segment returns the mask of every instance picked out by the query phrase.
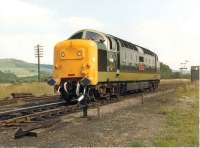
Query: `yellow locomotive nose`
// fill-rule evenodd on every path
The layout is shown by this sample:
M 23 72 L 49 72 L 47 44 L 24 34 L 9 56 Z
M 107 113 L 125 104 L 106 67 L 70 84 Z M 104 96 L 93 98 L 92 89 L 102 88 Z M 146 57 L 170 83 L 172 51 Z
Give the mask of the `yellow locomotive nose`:
M 54 79 L 59 81 L 63 79 L 77 78 L 81 78 L 86 77 L 91 81 L 92 85 L 96 85 L 97 83 L 97 73 L 98 75 L 97 66 L 97 47 L 95 42 L 87 40 L 76 39 L 74 40 L 68 40 L 58 43 L 55 48 L 54 53 L 55 51 L 54 64 L 54 69 L 53 73 Z

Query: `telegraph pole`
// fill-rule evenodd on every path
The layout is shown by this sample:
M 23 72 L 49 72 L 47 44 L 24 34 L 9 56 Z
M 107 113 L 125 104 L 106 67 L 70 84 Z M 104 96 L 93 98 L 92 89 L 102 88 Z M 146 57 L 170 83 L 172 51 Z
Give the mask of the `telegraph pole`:
M 35 51 L 35 57 L 37 58 L 38 62 L 38 81 L 40 81 L 40 58 L 43 57 L 43 48 L 41 47 L 44 47 L 38 44 L 34 47 Z

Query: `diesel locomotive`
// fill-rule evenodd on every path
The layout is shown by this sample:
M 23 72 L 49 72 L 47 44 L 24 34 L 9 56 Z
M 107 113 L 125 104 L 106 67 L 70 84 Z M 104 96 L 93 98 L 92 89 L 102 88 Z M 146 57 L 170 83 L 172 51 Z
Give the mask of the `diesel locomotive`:
M 62 98 L 68 102 L 75 101 L 79 101 L 85 98 L 90 101 L 100 98 L 104 97 L 109 98 L 114 95 L 115 96 L 131 91 L 135 91 L 147 89 L 151 89 L 152 90 L 157 88 L 159 84 L 160 80 L 160 66 L 159 62 L 158 57 L 155 53 L 145 48 L 109 34 L 104 33 L 97 31 L 89 29 L 85 29 L 77 32 L 67 39 L 56 44 L 54 50 L 54 58 L 53 77 L 55 88 L 60 94 Z

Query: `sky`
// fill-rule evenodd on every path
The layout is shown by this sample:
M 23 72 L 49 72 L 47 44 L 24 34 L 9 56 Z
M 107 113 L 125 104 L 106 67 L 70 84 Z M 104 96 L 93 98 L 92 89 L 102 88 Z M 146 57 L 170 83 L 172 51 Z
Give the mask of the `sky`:
M 70 35 L 79 30 L 87 28 L 96 30 L 114 35 L 123 39 L 147 48 L 158 54 L 160 61 L 168 65 L 173 69 L 178 70 L 183 62 L 188 61 L 187 65 L 188 69 L 190 65 L 200 65 L 200 8 L 199 10 L 200 0 L 71 0 L 0 0 L 0 58 L 14 58 L 24 60 L 29 62 L 36 63 L 37 61 L 34 55 L 34 45 L 39 44 L 44 46 L 44 56 L 41 61 L 43 64 L 53 64 L 53 48 L 57 42 L 67 39 Z

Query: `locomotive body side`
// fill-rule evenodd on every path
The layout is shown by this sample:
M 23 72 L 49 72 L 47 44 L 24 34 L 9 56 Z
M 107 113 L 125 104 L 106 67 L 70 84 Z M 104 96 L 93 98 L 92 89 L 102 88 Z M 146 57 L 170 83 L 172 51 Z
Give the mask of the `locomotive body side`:
M 138 81 L 148 81 L 153 80 L 151 81 L 155 80 L 159 81 L 160 79 L 160 74 L 155 72 L 156 73 L 152 73 L 136 72 L 121 72 L 119 76 L 117 78 L 116 73 L 117 72 L 98 72 L 98 82 L 106 82 L 109 78 L 109 81 L 114 82 L 118 82 L 118 81 L 122 82 L 126 82 L 127 80 L 127 82 Z

